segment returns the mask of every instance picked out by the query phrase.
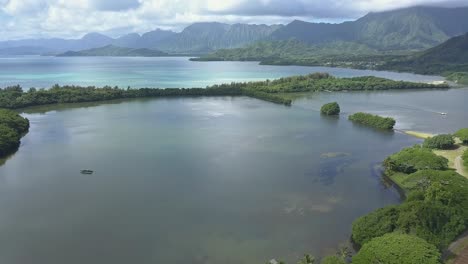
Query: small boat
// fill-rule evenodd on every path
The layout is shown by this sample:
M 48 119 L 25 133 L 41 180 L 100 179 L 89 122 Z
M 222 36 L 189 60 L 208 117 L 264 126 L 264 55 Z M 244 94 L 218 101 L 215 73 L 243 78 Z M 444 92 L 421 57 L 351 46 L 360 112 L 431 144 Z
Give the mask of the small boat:
M 441 115 L 445 115 L 444 116 L 448 114 L 444 112 L 440 112 L 439 114 Z
M 80 170 L 81 174 L 87 174 L 88 175 L 93 174 L 94 171 L 92 170 L 81 170 L 81 172 Z

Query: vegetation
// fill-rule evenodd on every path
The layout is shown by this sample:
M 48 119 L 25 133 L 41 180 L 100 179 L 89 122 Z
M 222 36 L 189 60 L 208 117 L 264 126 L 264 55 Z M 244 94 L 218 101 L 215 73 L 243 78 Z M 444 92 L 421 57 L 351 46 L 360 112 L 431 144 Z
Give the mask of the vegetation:
M 340 111 L 340 107 L 338 103 L 336 102 L 331 102 L 333 103 L 328 103 L 323 105 L 321 108 L 321 114 L 328 115 L 339 115 Z
M 383 117 L 366 113 L 359 112 L 349 116 L 349 120 L 353 121 L 353 122 L 372 127 L 380 129 L 389 129 L 387 130 L 393 129 L 394 126 L 396 122 L 393 118 L 386 117 Z
M 271 81 L 269 80 L 257 82 L 235 83 L 215 85 L 204 88 L 175 88 L 159 89 L 155 88 L 125 89 L 127 90 L 107 86 L 102 88 L 90 87 L 68 86 L 62 86 L 56 85 L 47 90 L 31 88 L 26 92 L 19 86 L 6 87 L 0 90 L 0 107 L 13 109 L 39 105 L 62 103 L 73 103 L 99 101 L 129 98 L 154 97 L 195 96 L 248 96 L 286 105 L 291 105 L 291 99 L 281 96 L 280 93 L 312 92 L 316 91 L 365 90 L 403 89 L 418 88 L 439 88 L 445 86 L 418 83 L 394 81 L 386 79 L 374 77 L 336 78 L 325 73 L 315 73 L 309 75 L 284 78 Z
M 459 84 L 463 84 L 467 85 L 468 83 L 468 72 L 453 72 L 451 73 L 445 73 L 446 79 L 454 82 Z
M 370 264 L 374 263 L 385 264 L 413 264 L 417 263 L 432 264 L 441 264 L 440 258 L 441 256 L 435 246 L 418 237 L 404 234 L 394 233 L 390 233 L 372 240 L 363 246 L 361 250 L 353 258 L 352 264 Z
M 393 232 L 396 228 L 396 223 L 398 219 L 399 210 L 397 206 L 390 206 L 378 209 L 366 215 L 359 218 L 353 222 L 352 229 L 352 238 L 354 242 L 358 245 L 363 245 L 368 242 L 375 237 L 379 237 L 385 234 Z
M 448 160 L 433 153 L 431 149 L 416 145 L 389 156 L 384 162 L 386 173 L 404 192 L 407 198 L 401 205 L 384 207 L 361 217 L 354 222 L 352 228 L 352 240 L 362 248 L 354 258 L 352 263 L 439 263 L 440 255 L 436 248 L 442 250 L 468 227 L 468 179 L 451 170 L 447 170 L 448 166 Z
M 436 135 L 436 136 L 425 139 L 423 145 L 425 148 L 436 149 L 450 149 L 454 147 L 455 141 L 452 135 L 447 134 L 444 134 L 440 135 Z
M 403 149 L 403 150 L 390 156 L 384 160 L 384 165 L 387 169 L 387 173 L 391 174 L 391 172 L 399 172 L 408 174 L 413 173 L 419 170 L 429 169 L 438 170 L 444 170 L 448 169 L 448 160 L 435 154 L 429 149 L 423 148 L 418 145 L 412 147 Z
M 464 144 L 468 144 L 468 128 L 465 128 L 458 130 L 454 135 L 460 139 L 463 143 Z
M 29 121 L 16 113 L 10 110 L 0 109 L 0 158 L 4 157 L 16 151 L 20 144 L 20 139 L 24 133 L 26 133 L 29 129 Z
M 327 256 L 322 259 L 320 263 L 323 264 L 346 264 L 345 260 L 343 258 L 336 256 Z

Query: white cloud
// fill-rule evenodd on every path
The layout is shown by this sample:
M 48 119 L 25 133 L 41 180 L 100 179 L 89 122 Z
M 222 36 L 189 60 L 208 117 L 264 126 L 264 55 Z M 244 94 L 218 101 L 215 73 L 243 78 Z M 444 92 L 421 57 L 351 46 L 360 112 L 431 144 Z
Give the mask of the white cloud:
M 0 39 L 5 39 L 35 37 L 78 37 L 89 32 L 111 32 L 116 35 L 131 32 L 145 32 L 159 27 L 167 29 L 179 30 L 188 24 L 199 21 L 216 21 L 232 23 L 287 23 L 296 18 L 317 21 L 341 21 L 345 19 L 356 18 L 370 11 L 380 11 L 415 5 L 439 5 L 443 6 L 468 5 L 468 1 L 464 0 L 286 0 L 138 0 L 0 0 L 0 23 L 4 26 L 0 27 Z

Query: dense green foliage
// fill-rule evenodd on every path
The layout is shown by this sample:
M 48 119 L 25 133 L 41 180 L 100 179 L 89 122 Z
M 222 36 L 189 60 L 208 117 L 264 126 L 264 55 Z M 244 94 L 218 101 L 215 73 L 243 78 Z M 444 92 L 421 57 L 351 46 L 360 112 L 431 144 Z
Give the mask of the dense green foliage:
M 448 161 L 445 157 L 438 156 L 429 149 L 423 148 L 417 145 L 413 147 L 406 148 L 399 152 L 392 155 L 385 159 L 384 164 L 388 172 L 400 172 L 409 174 L 415 172 L 419 170 L 429 169 L 440 170 L 444 170 L 448 169 Z
M 354 242 L 358 245 L 363 245 L 368 242 L 372 239 L 394 231 L 396 228 L 396 223 L 398 219 L 398 215 L 399 211 L 397 206 L 389 206 L 387 207 L 378 209 L 366 215 L 359 218 L 353 222 L 352 229 L 352 238 Z
M 454 135 L 460 139 L 464 144 L 468 144 L 468 128 L 464 128 L 459 130 L 454 134 Z
M 321 114 L 328 115 L 338 115 L 340 112 L 340 107 L 338 103 L 336 102 L 331 102 L 333 103 L 328 103 L 323 105 L 321 108 Z
M 418 263 L 423 264 L 439 264 L 441 263 L 440 259 L 441 255 L 435 247 L 422 239 L 414 236 L 396 233 L 392 233 L 379 237 L 375 238 L 368 243 L 366 243 L 358 253 L 353 258 L 353 264 L 414 264 Z
M 359 112 L 349 116 L 349 120 L 350 120 L 356 123 L 376 128 L 381 129 L 393 129 L 394 126 L 396 122 L 393 118 L 386 117 L 382 117 L 377 115 L 371 115 L 373 114 Z
M 436 149 L 450 149 L 454 147 L 455 141 L 452 135 L 446 134 L 442 134 L 440 135 L 436 135 L 436 136 L 425 139 L 423 145 L 425 148 Z
M 16 113 L 10 110 L 0 109 L 0 158 L 5 156 L 13 152 L 18 148 L 20 144 L 20 140 L 21 136 L 29 130 L 29 121 Z
M 39 105 L 62 103 L 73 103 L 99 101 L 128 98 L 184 96 L 238 96 L 243 95 L 287 105 L 291 105 L 291 100 L 280 95 L 280 93 L 308 92 L 330 90 L 338 91 L 343 90 L 373 90 L 396 89 L 425 88 L 438 88 L 442 86 L 419 83 L 403 82 L 374 77 L 336 78 L 325 73 L 316 73 L 307 75 L 282 78 L 271 81 L 269 80 L 257 82 L 233 83 L 227 84 L 215 85 L 205 88 L 173 88 L 161 89 L 151 88 L 129 89 L 124 90 L 117 87 L 111 87 L 107 86 L 102 88 L 90 87 L 68 86 L 60 86 L 56 85 L 50 89 L 46 90 L 42 89 L 39 90 L 32 88 L 25 93 L 20 86 L 7 87 L 0 90 L 0 107 L 10 109 Z
M 343 258 L 336 256 L 326 256 L 328 257 L 324 257 L 321 261 L 320 264 L 346 264 L 345 260 L 343 260 Z
M 455 172 L 451 171 L 422 170 L 407 176 L 401 186 L 407 192 L 408 198 L 402 205 L 386 207 L 375 211 L 358 219 L 353 223 L 352 236 L 354 242 L 359 245 L 363 245 L 375 238 L 395 231 L 412 234 L 424 239 L 440 248 L 444 248 L 459 234 L 465 230 L 468 220 L 468 180 Z
M 233 86 L 218 86 L 206 89 L 200 88 L 178 89 L 174 88 L 162 89 L 143 88 L 139 89 L 130 89 L 124 90 L 117 87 L 105 87 L 101 88 L 91 87 L 67 86 L 60 86 L 56 85 L 48 90 L 40 89 L 42 90 L 31 89 L 27 92 L 23 92 L 22 88 L 18 86 L 8 87 L 0 91 L 0 107 L 9 108 L 18 108 L 39 105 L 62 103 L 73 103 L 99 101 L 127 98 L 158 97 L 191 96 L 211 96 L 242 95 L 242 88 Z
M 10 128 L 15 130 L 18 134 L 23 134 L 29 131 L 29 121 L 18 114 L 17 113 L 10 110 L 4 109 L 0 109 L 0 124 L 4 125 Z
M 154 57 L 167 56 L 170 54 L 157 50 L 142 48 L 134 48 L 120 47 L 112 45 L 108 45 L 103 47 L 84 50 L 78 51 L 70 51 L 57 55 L 63 57 L 86 56 L 110 56 L 131 57 Z

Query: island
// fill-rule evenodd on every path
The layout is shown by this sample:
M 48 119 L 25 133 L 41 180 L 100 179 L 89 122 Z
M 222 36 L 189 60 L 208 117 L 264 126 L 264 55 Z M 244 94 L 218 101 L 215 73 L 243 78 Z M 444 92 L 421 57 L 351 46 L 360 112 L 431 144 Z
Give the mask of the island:
M 367 113 L 358 112 L 348 117 L 350 121 L 360 124 L 372 127 L 379 129 L 389 130 L 393 129 L 394 126 L 396 122 L 395 119 L 387 117 L 383 117 L 376 115 L 374 115 Z
M 59 57 L 68 57 L 91 56 L 104 56 L 125 57 L 158 57 L 169 56 L 169 54 L 158 50 L 145 48 L 134 48 L 120 47 L 112 45 L 107 45 L 107 46 L 85 50 L 77 51 L 69 51 L 56 55 Z

